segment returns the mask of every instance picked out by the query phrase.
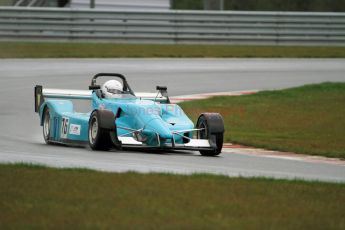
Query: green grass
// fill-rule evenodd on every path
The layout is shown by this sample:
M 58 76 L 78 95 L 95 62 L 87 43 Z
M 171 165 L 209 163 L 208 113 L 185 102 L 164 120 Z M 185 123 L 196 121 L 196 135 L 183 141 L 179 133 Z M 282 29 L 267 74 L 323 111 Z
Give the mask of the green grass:
M 12 6 L 13 4 L 13 0 L 0 0 L 0 6 Z
M 63 170 L 24 165 L 0 165 L 0 229 L 7 229 L 315 229 L 345 229 L 345 184 L 339 184 L 265 179 L 261 178 L 246 179 L 242 178 L 230 178 L 222 176 L 200 175 L 187 176 L 162 174 L 112 173 L 105 173 L 86 170 Z
M 338 58 L 345 57 L 345 47 L 299 47 L 277 46 L 241 46 L 219 45 L 146 45 L 124 44 L 90 43 L 37 43 L 31 42 L 26 43 L 18 42 L 0 42 L 0 58 L 85 58 L 108 57 L 301 57 L 306 57 L 327 58 L 325 57 Z
M 202 112 L 207 111 L 220 112 L 223 116 L 226 130 L 225 135 L 225 141 L 274 150 L 289 151 L 299 153 L 345 158 L 345 83 L 324 83 L 277 91 L 266 91 L 251 95 L 235 97 L 217 97 L 209 99 L 182 103 L 181 105 L 187 114 L 191 116 L 196 120 L 198 115 Z

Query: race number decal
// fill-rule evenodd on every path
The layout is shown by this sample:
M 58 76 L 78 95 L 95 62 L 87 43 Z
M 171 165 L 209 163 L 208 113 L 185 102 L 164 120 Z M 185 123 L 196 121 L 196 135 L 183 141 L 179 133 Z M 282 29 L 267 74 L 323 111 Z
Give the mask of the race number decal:
M 69 118 L 64 117 L 62 118 L 61 127 L 60 136 L 61 138 L 65 138 L 65 139 L 67 138 L 68 128 L 69 122 Z

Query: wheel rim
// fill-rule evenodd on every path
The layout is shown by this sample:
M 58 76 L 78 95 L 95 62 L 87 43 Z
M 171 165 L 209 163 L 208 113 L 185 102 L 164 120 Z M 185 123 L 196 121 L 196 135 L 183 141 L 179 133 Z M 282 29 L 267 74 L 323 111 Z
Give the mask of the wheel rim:
M 95 116 L 92 120 L 91 125 L 90 123 L 89 136 L 89 140 L 91 144 L 94 144 L 94 142 L 97 136 L 98 132 L 98 124 L 97 119 Z
M 44 138 L 47 139 L 49 138 L 50 124 L 50 119 L 49 112 L 47 112 L 45 116 L 44 121 L 43 128 Z
M 205 122 L 203 120 L 199 125 L 199 129 L 200 129 L 202 130 L 199 130 L 198 135 L 199 133 L 199 139 L 208 139 L 207 134 L 207 126 Z

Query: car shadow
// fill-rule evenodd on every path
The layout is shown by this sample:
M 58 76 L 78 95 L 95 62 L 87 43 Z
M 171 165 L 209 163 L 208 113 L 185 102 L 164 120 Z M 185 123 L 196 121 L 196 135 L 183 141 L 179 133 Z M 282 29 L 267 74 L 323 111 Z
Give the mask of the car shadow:
M 194 151 L 176 150 L 172 150 L 154 149 L 149 149 L 131 148 L 122 148 L 122 150 L 120 150 L 121 151 L 136 153 L 150 154 L 161 155 L 187 155 L 192 156 L 190 155 L 195 155 L 195 153 Z M 115 149 L 111 151 L 119 151 Z
M 147 154 L 152 155 L 152 154 L 156 155 L 160 155 L 173 156 L 171 155 L 180 156 L 185 156 L 206 157 L 219 157 L 219 155 L 217 156 L 205 156 L 201 155 L 198 151 L 180 150 L 170 150 L 158 149 L 128 148 L 128 147 L 120 149 L 111 149 L 107 151 L 93 151 L 87 144 L 83 145 L 71 145 L 59 143 L 50 143 L 49 145 L 44 143 L 32 143 L 33 145 L 41 147 L 53 147 L 65 149 L 65 148 L 78 149 L 85 149 L 85 151 L 88 151 L 96 153 L 102 153 L 111 152 L 115 154 L 117 153 L 115 152 L 123 152 L 131 154 L 138 154 L 136 153 Z

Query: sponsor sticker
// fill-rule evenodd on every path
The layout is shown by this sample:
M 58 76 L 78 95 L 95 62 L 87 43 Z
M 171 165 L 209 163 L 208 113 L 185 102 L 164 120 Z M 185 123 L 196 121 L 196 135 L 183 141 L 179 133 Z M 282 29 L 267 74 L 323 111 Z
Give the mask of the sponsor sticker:
M 76 135 L 80 135 L 81 126 L 76 124 L 70 124 L 69 133 L 69 134 Z
M 99 107 L 100 111 L 101 110 L 105 109 L 105 104 L 100 104 Z

